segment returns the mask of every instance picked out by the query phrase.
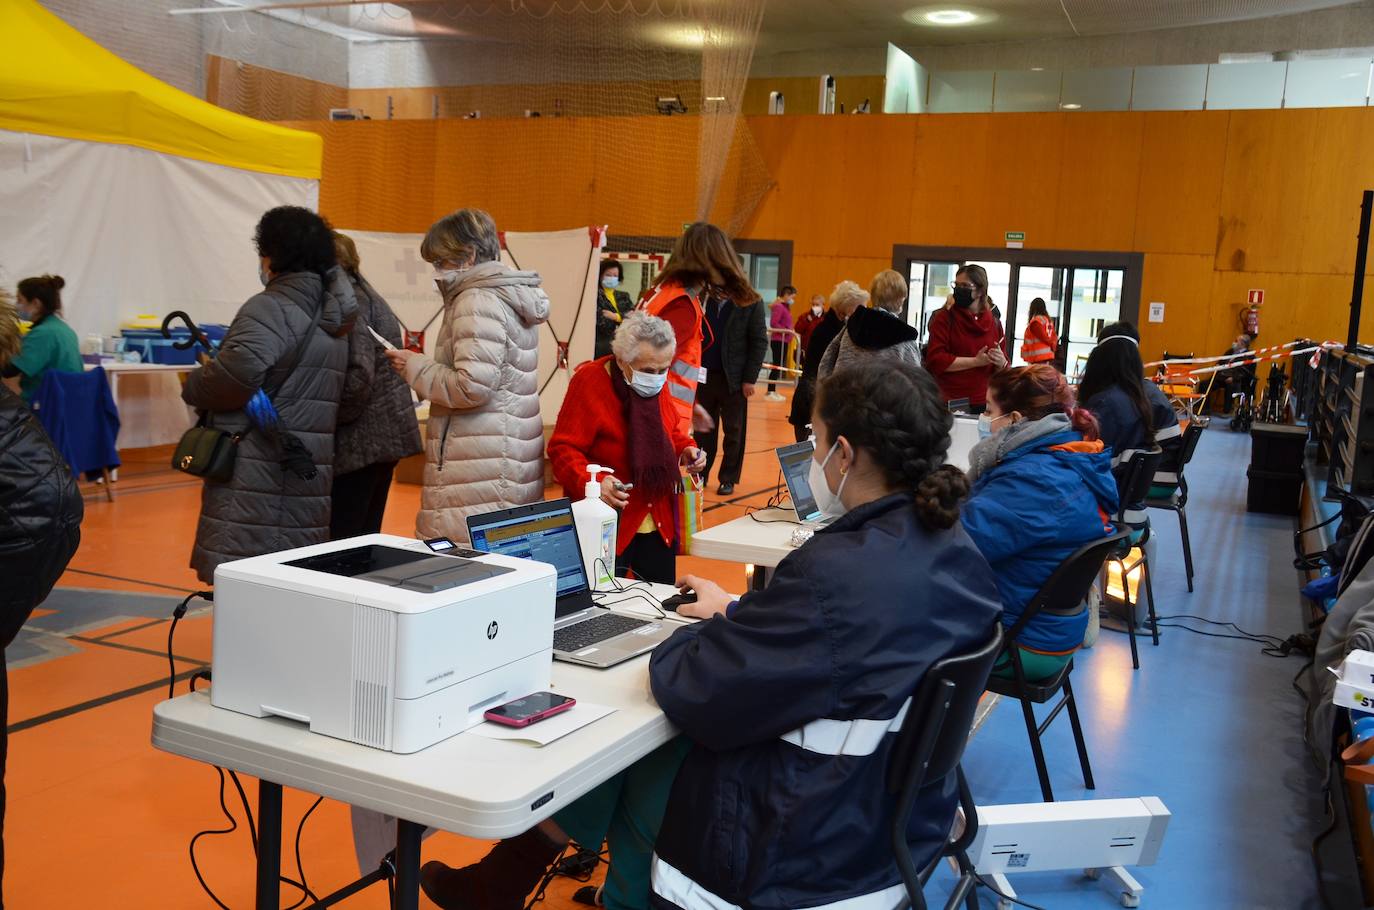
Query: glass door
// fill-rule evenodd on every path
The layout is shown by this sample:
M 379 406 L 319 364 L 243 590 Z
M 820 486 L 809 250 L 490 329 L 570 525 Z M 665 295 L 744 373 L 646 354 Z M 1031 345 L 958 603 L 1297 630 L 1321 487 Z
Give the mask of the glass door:
M 929 317 L 942 308 L 951 292 L 954 276 L 960 264 L 955 262 L 914 261 L 909 262 L 909 295 L 907 307 L 907 319 L 910 325 L 918 329 L 922 347 L 928 342 L 928 327 Z
M 776 255 L 740 253 L 741 262 L 753 288 L 762 298 L 766 306 L 771 304 L 777 297 L 779 287 L 780 257 Z
M 1064 320 L 1068 328 L 1066 335 L 1068 342 L 1066 372 L 1072 381 L 1077 380 L 1091 350 L 1096 346 L 1098 334 L 1104 326 L 1119 319 L 1124 270 L 1119 269 L 1075 267 L 1069 269 L 1067 313 Z
M 1031 304 L 1038 298 L 1046 304 L 1047 312 L 1058 333 L 1060 327 L 1068 269 L 1063 267 L 1047 266 L 1019 266 L 1017 270 L 1017 290 L 1014 309 L 1014 331 L 1012 335 L 1013 356 L 1010 363 L 1014 366 L 1025 365 L 1022 350 L 1027 326 L 1029 322 Z

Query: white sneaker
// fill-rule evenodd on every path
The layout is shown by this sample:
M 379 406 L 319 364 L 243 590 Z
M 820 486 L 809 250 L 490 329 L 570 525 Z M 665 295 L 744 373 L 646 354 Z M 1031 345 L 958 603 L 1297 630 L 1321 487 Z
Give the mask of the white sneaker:
M 776 392 L 772 392 L 765 395 L 765 400 L 772 402 L 782 402 L 786 400 L 784 396 Z

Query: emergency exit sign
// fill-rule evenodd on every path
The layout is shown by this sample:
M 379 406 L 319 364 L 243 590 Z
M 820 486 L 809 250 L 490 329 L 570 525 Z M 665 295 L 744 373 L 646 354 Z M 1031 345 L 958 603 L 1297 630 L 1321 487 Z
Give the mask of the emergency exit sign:
M 1007 231 L 1005 235 L 1006 248 L 1013 249 L 1019 249 L 1023 248 L 1025 237 L 1025 233 L 1020 231 Z
M 1263 304 L 1265 291 L 1262 289 L 1249 289 L 1247 299 L 1248 304 L 1256 306 Z

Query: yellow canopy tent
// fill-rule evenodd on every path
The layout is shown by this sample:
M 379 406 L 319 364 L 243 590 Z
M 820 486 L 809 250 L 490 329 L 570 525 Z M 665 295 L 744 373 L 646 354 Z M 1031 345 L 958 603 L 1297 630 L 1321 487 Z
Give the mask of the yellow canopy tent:
M 65 277 L 62 316 L 91 348 L 140 315 L 185 310 L 201 323 L 229 323 L 246 299 L 260 291 L 254 233 L 264 211 L 284 205 L 318 208 L 322 139 L 225 111 L 165 84 L 110 53 L 31 0 L 0 0 L 0 287 L 10 287 L 26 276 L 49 273 Z M 162 372 L 121 387 L 122 446 L 156 445 L 176 441 L 187 420 L 174 377 Z
M 123 144 L 200 161 L 272 174 L 319 179 L 323 140 L 315 134 L 283 128 L 230 112 L 160 82 L 95 43 L 32 0 L 3 0 L 0 4 L 0 129 L 96 142 Z

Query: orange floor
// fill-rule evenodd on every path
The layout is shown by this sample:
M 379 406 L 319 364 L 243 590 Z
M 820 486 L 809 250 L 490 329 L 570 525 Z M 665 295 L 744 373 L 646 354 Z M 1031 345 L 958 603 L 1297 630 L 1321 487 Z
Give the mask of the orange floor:
M 186 845 L 198 830 L 225 827 L 218 807 L 217 774 L 211 767 L 155 751 L 149 743 L 151 708 L 167 694 L 167 621 L 135 617 L 60 635 L 68 654 L 10 670 L 10 733 L 4 898 L 12 910 L 64 908 L 213 908 L 193 875 Z M 127 452 L 113 503 L 93 487 L 88 489 L 82 545 L 59 586 L 170 596 L 200 587 L 187 565 L 198 512 L 199 483 L 167 469 L 165 449 Z M 707 525 L 728 521 L 765 502 L 779 479 L 772 447 L 793 441 L 787 403 L 767 403 L 758 396 L 751 405 L 749 449 L 737 502 L 717 505 L 714 482 L 708 494 Z M 309 886 L 321 896 L 357 878 L 346 806 L 326 800 L 309 819 L 302 841 L 302 859 Z M 202 838 L 195 852 L 202 871 L 222 901 L 235 910 L 252 906 L 253 853 L 243 829 L 229 836 Z M 178 673 L 210 661 L 210 619 L 202 610 L 178 625 L 175 646 Z M 392 488 L 384 531 L 411 534 L 420 488 L 398 484 Z M 426 841 L 425 856 L 460 864 L 485 853 L 486 844 L 443 833 Z M 745 588 L 742 566 L 690 558 L 679 560 L 679 569 L 708 576 L 733 591 Z M 289 844 L 299 818 L 315 797 L 287 791 L 284 825 Z M 569 899 L 580 884 L 559 879 L 550 890 L 545 906 L 559 910 L 578 906 Z M 386 908 L 385 889 L 374 888 L 338 905 L 347 908 Z M 294 878 L 295 865 L 288 846 L 282 870 Z M 284 907 L 296 902 L 300 893 L 283 887 Z M 229 807 L 242 817 L 231 786 Z M 244 780 L 255 806 L 253 781 Z

